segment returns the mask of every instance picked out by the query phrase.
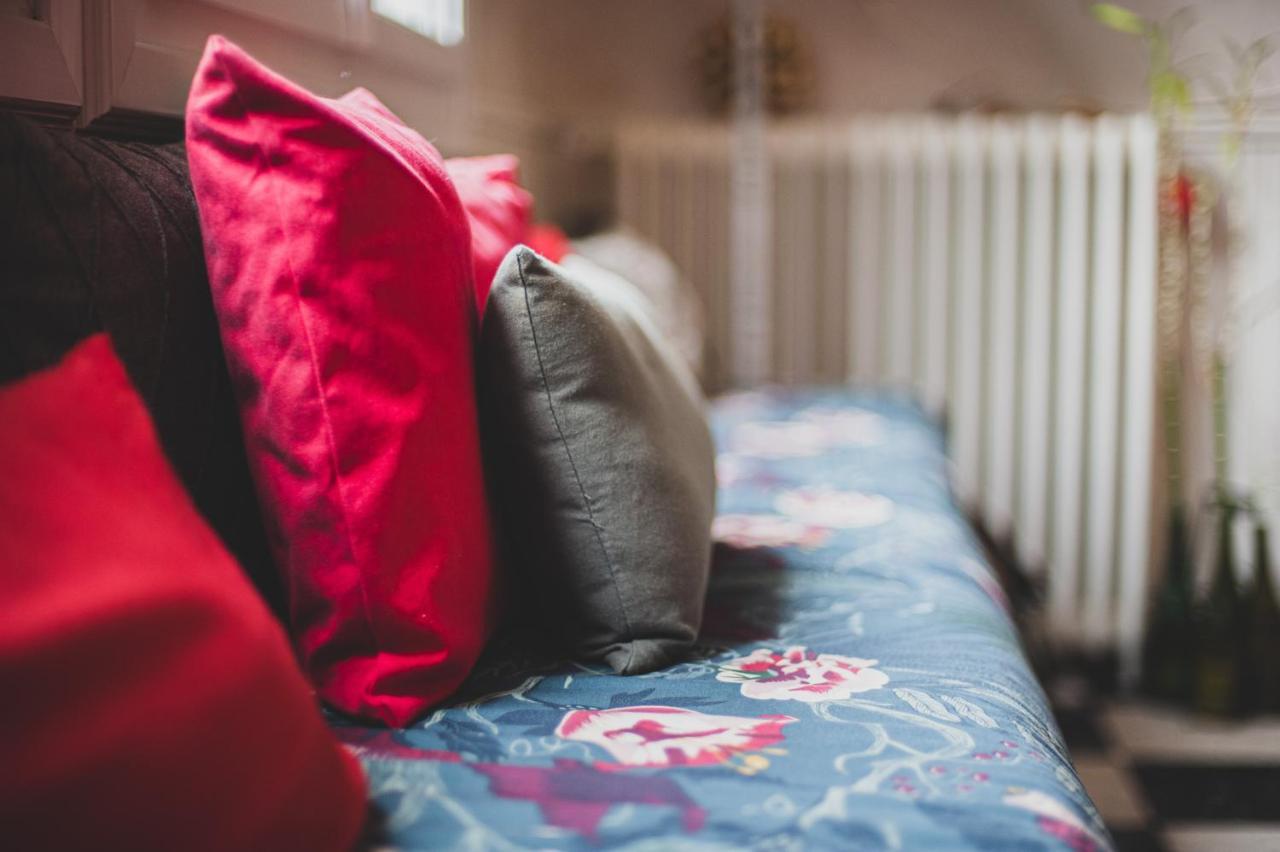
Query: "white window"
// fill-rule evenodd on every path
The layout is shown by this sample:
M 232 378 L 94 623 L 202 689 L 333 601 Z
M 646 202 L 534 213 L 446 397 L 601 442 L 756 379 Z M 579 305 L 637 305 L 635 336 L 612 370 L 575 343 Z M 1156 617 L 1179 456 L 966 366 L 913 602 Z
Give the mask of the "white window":
M 444 46 L 458 45 L 465 37 L 465 17 L 464 0 L 371 0 L 371 8 L 374 13 L 431 39 Z

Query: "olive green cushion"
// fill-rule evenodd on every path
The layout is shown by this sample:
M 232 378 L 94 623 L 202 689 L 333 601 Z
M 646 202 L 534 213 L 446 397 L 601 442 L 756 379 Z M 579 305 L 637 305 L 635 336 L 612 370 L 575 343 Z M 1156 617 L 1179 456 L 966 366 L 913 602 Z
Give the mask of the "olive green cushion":
M 580 266 L 572 274 L 522 246 L 507 255 L 494 281 L 485 312 L 480 353 L 484 428 L 493 495 L 518 607 L 556 631 L 574 655 L 607 662 L 619 673 L 640 673 L 668 665 L 686 654 L 697 636 L 708 576 L 715 497 L 714 451 L 700 390 L 686 363 L 656 329 L 641 294 L 621 278 L 598 267 Z

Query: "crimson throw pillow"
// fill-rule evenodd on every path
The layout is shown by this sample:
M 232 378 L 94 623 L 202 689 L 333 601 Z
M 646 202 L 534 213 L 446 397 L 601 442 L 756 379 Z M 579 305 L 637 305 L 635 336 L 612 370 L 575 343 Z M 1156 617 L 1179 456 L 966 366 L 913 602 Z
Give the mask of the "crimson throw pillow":
M 304 667 L 324 699 L 340 711 L 390 724 L 403 725 L 452 693 L 473 665 L 487 636 L 490 619 L 491 546 L 478 437 L 472 361 L 478 321 L 471 276 L 470 235 L 466 216 L 436 150 L 364 91 L 337 101 L 315 96 L 268 70 L 222 37 L 213 36 L 197 69 L 186 110 L 188 158 L 202 224 L 209 277 L 250 460 L 278 562 L 284 574 L 293 633 Z
M 147 413 L 104 334 L 77 345 L 61 363 L 0 390 L 0 660 L 0 766 L 0 817 L 6 849 L 349 850 L 359 832 L 365 810 L 362 771 L 328 731 L 278 624 L 193 505 L 166 461 Z
M 456 187 L 470 221 L 472 255 L 477 304 L 482 310 L 498 268 L 508 252 L 516 245 L 526 240 L 529 232 L 533 198 L 518 183 L 518 159 L 512 155 L 493 155 L 470 158 L 452 158 L 446 161 L 446 167 Z

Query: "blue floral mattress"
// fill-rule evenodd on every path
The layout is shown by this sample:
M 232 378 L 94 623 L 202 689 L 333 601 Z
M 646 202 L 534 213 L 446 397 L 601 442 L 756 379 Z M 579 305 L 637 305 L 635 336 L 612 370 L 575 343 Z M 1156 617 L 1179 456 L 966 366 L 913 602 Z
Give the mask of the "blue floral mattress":
M 333 723 L 367 769 L 371 799 L 384 815 L 374 845 L 407 849 L 478 849 L 789 850 L 810 848 L 971 850 L 1110 849 L 1110 840 L 1069 761 L 1041 690 L 1028 669 L 997 585 L 949 491 L 940 433 L 916 407 L 903 401 L 842 391 L 747 392 L 720 399 L 714 413 L 721 490 L 715 559 L 699 658 L 646 676 L 620 677 L 598 667 L 531 658 L 516 640 L 492 650 L 455 703 L 407 729 L 391 731 Z

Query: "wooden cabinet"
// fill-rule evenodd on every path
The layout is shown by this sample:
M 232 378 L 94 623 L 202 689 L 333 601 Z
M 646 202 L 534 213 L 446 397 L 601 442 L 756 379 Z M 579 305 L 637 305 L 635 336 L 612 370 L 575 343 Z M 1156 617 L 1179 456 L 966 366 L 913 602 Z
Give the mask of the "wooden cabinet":
M 0 101 L 6 107 L 103 131 L 137 136 L 177 134 L 192 74 L 209 33 L 222 33 L 268 65 L 321 95 L 335 96 L 359 85 L 372 90 L 411 125 L 445 144 L 457 140 L 463 129 L 462 108 L 468 52 L 466 41 L 446 47 L 374 13 L 366 0 L 23 0 L 0 0 Z

